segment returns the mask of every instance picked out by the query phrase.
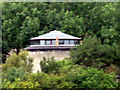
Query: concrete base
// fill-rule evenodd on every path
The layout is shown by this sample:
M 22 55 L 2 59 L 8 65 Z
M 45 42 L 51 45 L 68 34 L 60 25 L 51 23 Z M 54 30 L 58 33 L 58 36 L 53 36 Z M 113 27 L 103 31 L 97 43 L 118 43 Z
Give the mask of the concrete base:
M 37 73 L 35 72 L 40 71 L 41 73 L 40 62 L 43 58 L 44 57 L 49 58 L 54 57 L 56 61 L 57 60 L 61 60 L 65 58 L 65 57 L 68 58 L 70 57 L 70 51 L 32 51 L 34 52 L 29 52 L 29 56 L 33 57 L 34 59 L 33 64 L 33 68 L 32 72 Z

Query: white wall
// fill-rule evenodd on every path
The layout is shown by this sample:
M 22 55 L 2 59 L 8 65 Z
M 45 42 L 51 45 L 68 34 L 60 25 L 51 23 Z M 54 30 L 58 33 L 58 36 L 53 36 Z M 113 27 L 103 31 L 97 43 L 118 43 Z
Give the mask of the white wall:
M 33 65 L 33 71 L 34 73 L 38 71 L 41 71 L 40 64 L 40 62 L 43 58 L 44 57 L 48 58 L 53 57 L 56 59 L 54 60 L 60 60 L 65 58 L 65 57 L 69 58 L 70 56 L 70 52 L 68 51 L 35 51 L 33 52 L 29 52 L 29 56 L 33 57 L 34 59 L 33 63 L 34 67 Z

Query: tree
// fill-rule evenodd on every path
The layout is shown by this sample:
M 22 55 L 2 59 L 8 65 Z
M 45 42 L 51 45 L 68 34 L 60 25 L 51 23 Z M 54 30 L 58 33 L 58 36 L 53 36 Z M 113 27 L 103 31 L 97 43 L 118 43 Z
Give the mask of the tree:
M 101 23 L 105 25 L 102 25 L 100 32 L 100 38 L 103 40 L 103 44 L 108 44 L 112 45 L 113 43 L 117 43 L 118 40 L 116 39 L 118 36 L 118 32 L 117 27 L 118 27 L 117 23 L 118 23 L 117 17 L 118 13 L 117 15 L 118 10 L 116 9 L 120 8 L 120 7 L 116 7 L 118 6 L 118 3 L 110 3 L 106 4 L 103 8 L 102 6 L 101 12 L 103 12 L 105 13 L 101 13 L 100 17 L 102 18 L 103 23 Z
M 41 29 L 40 30 L 40 25 L 41 19 L 38 17 L 42 17 L 40 16 L 45 12 L 41 9 L 46 7 L 43 7 L 44 3 L 39 3 L 41 4 L 35 3 L 27 3 L 21 2 L 23 3 L 3 3 L 3 12 L 2 19 L 3 23 L 2 25 L 3 35 L 2 33 L 3 41 L 3 53 L 6 54 L 10 49 L 15 48 L 19 50 L 20 49 L 24 47 L 26 47 L 26 45 L 29 45 L 29 42 L 28 42 L 30 38 L 35 36 L 39 35 L 38 33 Z M 9 9 L 10 8 L 12 9 Z
M 119 8 L 119 3 L 88 3 L 84 2 L 80 3 L 41 3 L 43 2 L 37 3 L 27 3 L 23 2 L 21 3 L 3 3 L 2 19 L 3 23 L 2 25 L 3 33 L 2 35 L 3 39 L 3 53 L 6 54 L 10 49 L 15 48 L 19 49 L 25 47 L 30 44 L 29 43 L 29 39 L 36 36 L 43 34 L 56 29 L 66 33 L 84 38 L 85 34 L 88 33 L 92 33 L 94 34 L 102 40 L 102 43 L 107 44 L 117 43 L 119 39 L 119 13 L 118 11 L 120 7 Z M 108 34 L 105 33 L 108 32 Z
M 87 66 L 91 66 L 99 68 L 102 68 L 106 66 L 109 66 L 114 62 L 112 61 L 116 62 L 118 61 L 114 61 L 119 59 L 119 56 L 117 56 L 119 52 L 118 50 L 119 50 L 117 47 L 108 45 L 102 45 L 100 39 L 96 39 L 98 38 L 94 36 L 92 37 L 93 36 L 88 36 L 88 38 L 86 38 L 83 40 L 83 44 L 77 47 L 75 51 L 74 49 L 71 53 L 71 57 L 75 64 L 78 64 Z

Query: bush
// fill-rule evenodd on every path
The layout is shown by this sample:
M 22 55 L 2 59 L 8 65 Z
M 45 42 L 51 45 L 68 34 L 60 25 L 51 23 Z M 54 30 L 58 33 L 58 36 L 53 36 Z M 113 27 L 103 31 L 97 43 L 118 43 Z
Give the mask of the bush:
M 25 77 L 21 78 L 23 79 L 17 78 L 12 82 L 8 81 L 10 80 L 4 79 L 3 84 L 3 88 L 40 88 L 44 89 L 47 88 L 51 88 L 52 90 L 58 88 L 58 89 L 62 89 L 66 88 L 66 89 L 70 88 L 74 89 L 75 88 L 114 88 L 118 87 L 118 83 L 114 80 L 116 79 L 115 74 L 106 74 L 102 71 L 104 70 L 100 70 L 93 68 L 84 68 L 81 66 L 79 66 L 75 65 L 77 66 L 73 66 L 68 70 L 70 71 L 59 73 L 61 74 L 47 74 L 40 72 L 34 73 L 30 73 L 23 76 Z
M 70 72 L 66 73 L 66 79 L 68 82 L 72 82 L 76 84 L 77 85 L 73 87 L 80 88 L 114 88 L 118 87 L 118 83 L 115 81 L 116 77 L 115 74 L 106 74 L 101 70 L 100 70 L 93 68 L 88 68 L 84 69 L 83 67 L 79 66 L 75 66 Z
M 48 75 L 44 73 L 40 72 L 36 72 L 38 73 L 34 73 L 26 74 L 24 78 L 23 77 L 23 81 L 26 81 L 30 79 L 32 83 L 33 82 L 38 82 L 39 84 L 39 88 L 44 87 L 49 87 L 49 83 L 50 79 Z
M 109 73 L 108 74 L 113 72 L 117 74 L 118 76 L 120 74 L 120 70 L 119 67 L 115 66 L 116 65 L 111 65 L 111 66 L 105 69 L 105 73 Z
M 25 73 L 23 68 L 22 67 L 18 68 L 12 67 L 8 69 L 6 73 L 3 73 L 3 79 L 6 79 L 11 82 L 15 81 L 16 78 L 18 78 L 22 79 L 24 74 Z
M 42 73 L 36 72 L 38 73 L 29 73 L 23 74 L 25 75 L 21 78 L 23 79 L 18 78 L 14 78 L 16 79 L 12 82 L 8 81 L 10 80 L 4 79 L 3 82 L 3 88 L 41 88 L 50 87 L 50 83 L 49 85 L 50 80 L 49 76 L 47 74 L 43 73 Z
M 57 63 L 61 64 L 60 65 L 59 72 L 60 74 L 64 74 L 70 71 L 72 68 L 74 64 L 75 63 L 71 62 L 73 61 L 67 58 L 65 58 Z
M 21 51 L 18 55 L 15 53 L 14 53 L 8 58 L 6 60 L 5 64 L 2 65 L 2 71 L 4 72 L 8 71 L 6 70 L 12 67 L 17 67 L 15 68 L 22 67 L 23 67 L 26 72 L 31 72 L 33 64 L 32 65 L 33 59 L 34 58 L 28 57 L 28 52 L 26 51 Z
M 49 77 L 50 78 L 49 83 L 49 88 L 56 89 L 56 88 L 59 89 L 63 89 L 67 88 L 65 89 L 71 88 L 76 85 L 75 84 L 75 83 L 68 81 L 64 78 L 66 77 L 65 73 L 63 74 L 59 74 L 61 75 L 55 74 L 50 74 Z
M 59 74 L 63 72 L 68 72 L 67 68 L 68 69 L 70 69 L 73 64 L 73 63 L 70 59 L 66 58 L 62 59 L 64 60 L 59 61 L 55 60 L 52 56 L 52 58 L 48 58 L 48 59 L 44 57 L 42 61 L 40 63 L 42 70 L 42 72 L 50 74 L 51 73 L 55 74 Z
M 47 73 L 58 73 L 59 71 L 60 64 L 52 57 L 53 58 L 48 58 L 48 59 L 44 57 L 42 61 L 41 59 L 40 65 L 41 65 L 42 72 Z
M 11 82 L 5 79 L 3 82 L 2 87 L 5 88 L 9 88 L 7 89 L 14 88 L 36 88 L 40 85 L 39 84 L 38 82 L 32 82 L 30 79 L 26 81 L 21 81 L 21 79 L 20 78 L 16 78 L 14 82 L 10 83 Z

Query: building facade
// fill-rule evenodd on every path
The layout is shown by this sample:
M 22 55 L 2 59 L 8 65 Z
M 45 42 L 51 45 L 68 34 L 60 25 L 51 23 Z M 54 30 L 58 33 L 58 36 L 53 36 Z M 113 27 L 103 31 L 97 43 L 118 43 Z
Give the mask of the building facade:
M 30 39 L 30 47 L 28 47 L 26 48 L 30 51 L 41 51 L 56 50 L 70 50 L 71 48 L 75 48 L 76 45 L 80 44 L 80 42 L 81 38 L 75 37 L 61 32 L 56 30 L 55 30 L 53 31 L 52 31 L 46 34 L 36 37 Z
M 52 31 L 43 35 L 41 35 L 37 37 L 31 38 L 30 41 L 30 46 L 24 49 L 28 49 L 26 50 L 30 51 L 29 54 L 31 56 L 34 58 L 33 65 L 34 65 L 33 68 L 33 72 L 41 71 L 40 67 L 40 63 L 39 65 L 40 61 L 44 58 L 43 57 L 49 58 L 54 57 L 56 61 L 57 60 L 60 60 L 66 57 L 67 58 L 71 57 L 70 56 L 70 49 L 74 49 L 76 45 L 79 45 L 81 40 L 81 38 L 75 37 L 68 34 L 66 34 L 56 30 Z

